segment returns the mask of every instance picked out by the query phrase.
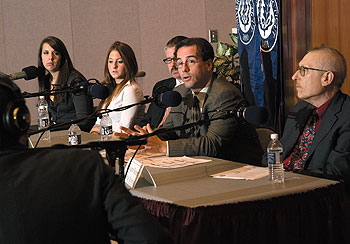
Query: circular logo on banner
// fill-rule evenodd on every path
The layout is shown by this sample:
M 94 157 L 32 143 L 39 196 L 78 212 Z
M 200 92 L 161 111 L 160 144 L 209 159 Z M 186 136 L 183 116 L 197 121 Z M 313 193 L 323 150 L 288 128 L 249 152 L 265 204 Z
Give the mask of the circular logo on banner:
M 260 35 L 263 41 L 267 44 L 268 48 L 266 51 L 271 51 L 274 47 L 277 41 L 278 33 L 279 12 L 278 7 L 277 0 L 258 0 L 257 3 L 257 23 Z
M 248 45 L 251 41 L 253 39 L 256 26 L 254 6 L 254 0 L 236 0 L 236 19 L 239 30 L 238 35 L 239 33 L 239 38 L 242 43 L 246 45 Z

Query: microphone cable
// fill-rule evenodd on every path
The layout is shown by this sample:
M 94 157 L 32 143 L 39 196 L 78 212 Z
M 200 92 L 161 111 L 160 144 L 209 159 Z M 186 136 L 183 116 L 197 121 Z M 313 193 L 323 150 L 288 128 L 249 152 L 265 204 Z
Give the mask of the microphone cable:
M 141 147 L 141 145 L 139 145 L 135 151 L 133 155 L 129 161 L 131 162 L 129 164 L 124 175 L 126 179 L 126 177 L 128 172 L 131 164 L 136 155 L 138 151 Z M 124 180 L 125 182 L 125 179 Z

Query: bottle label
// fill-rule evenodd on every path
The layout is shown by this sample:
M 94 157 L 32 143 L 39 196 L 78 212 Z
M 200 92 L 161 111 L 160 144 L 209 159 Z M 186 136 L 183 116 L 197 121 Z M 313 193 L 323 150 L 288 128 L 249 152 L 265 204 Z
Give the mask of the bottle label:
M 278 163 L 277 164 L 281 163 L 282 155 L 282 153 L 280 152 L 269 152 L 267 156 L 268 162 L 268 164 L 274 164 Z
M 49 126 L 49 119 L 47 118 L 39 118 L 38 121 L 38 128 L 45 128 Z
M 72 145 L 76 145 L 81 144 L 81 135 L 69 135 L 69 144 Z
M 101 135 L 112 135 L 113 131 L 112 130 L 112 126 L 101 126 Z

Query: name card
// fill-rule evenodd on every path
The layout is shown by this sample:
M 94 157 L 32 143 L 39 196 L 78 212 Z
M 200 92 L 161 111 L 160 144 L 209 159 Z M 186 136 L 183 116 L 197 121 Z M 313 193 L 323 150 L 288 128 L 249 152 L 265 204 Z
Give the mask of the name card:
M 143 177 L 149 182 L 156 187 L 157 186 L 153 178 L 147 168 L 143 164 L 136 160 L 130 158 L 125 168 L 125 184 L 127 184 L 130 188 L 135 189 L 139 180 L 141 176 Z

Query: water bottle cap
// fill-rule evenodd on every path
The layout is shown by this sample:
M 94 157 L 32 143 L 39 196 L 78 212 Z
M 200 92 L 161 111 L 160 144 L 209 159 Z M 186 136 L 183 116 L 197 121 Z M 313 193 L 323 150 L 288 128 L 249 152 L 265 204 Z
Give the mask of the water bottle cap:
M 271 134 L 270 138 L 273 139 L 278 139 L 278 134 Z
M 40 101 L 42 99 L 44 99 L 44 96 L 39 96 Z

